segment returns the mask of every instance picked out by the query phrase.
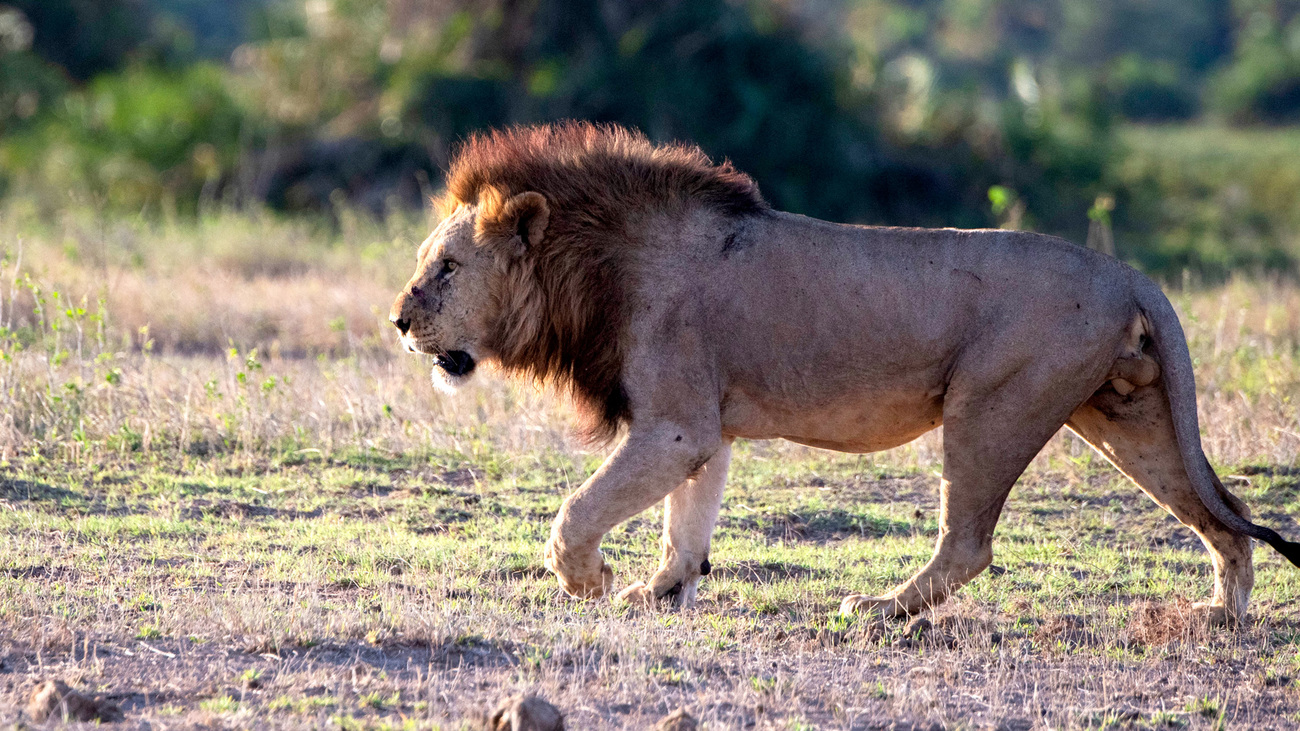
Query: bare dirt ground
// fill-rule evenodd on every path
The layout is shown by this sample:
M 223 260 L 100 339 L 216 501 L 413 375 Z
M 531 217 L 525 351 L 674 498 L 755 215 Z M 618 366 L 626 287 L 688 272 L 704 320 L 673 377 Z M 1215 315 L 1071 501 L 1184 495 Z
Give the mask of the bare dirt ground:
M 1300 719 L 1300 619 L 1293 570 L 1263 548 L 1256 552 L 1260 581 L 1252 620 L 1235 631 L 1198 627 L 1187 606 L 1210 589 L 1209 563 L 1192 535 L 1096 460 L 1060 469 L 1044 459 L 1018 488 L 1003 523 L 995 568 L 917 623 L 846 621 L 833 613 L 841 595 L 894 582 L 925 559 L 934 531 L 933 477 L 863 473 L 860 459 L 754 449 L 734 484 L 699 606 L 680 612 L 635 611 L 606 602 L 582 603 L 564 599 L 540 565 L 540 544 L 560 492 L 544 486 L 576 465 L 540 460 L 491 476 L 444 455 L 378 461 L 364 458 L 188 472 L 125 461 L 106 471 L 27 466 L 2 482 L 8 526 L 0 633 L 0 719 L 20 722 L 31 690 L 43 679 L 59 679 L 120 709 L 122 727 L 470 727 L 503 696 L 535 692 L 562 709 L 570 728 L 645 728 L 680 707 L 711 728 L 1023 728 L 1190 727 L 1293 728 Z M 606 551 L 625 580 L 649 571 L 656 556 L 652 514 L 613 534 Z M 1266 515 L 1296 512 L 1295 476 L 1259 474 L 1244 495 Z

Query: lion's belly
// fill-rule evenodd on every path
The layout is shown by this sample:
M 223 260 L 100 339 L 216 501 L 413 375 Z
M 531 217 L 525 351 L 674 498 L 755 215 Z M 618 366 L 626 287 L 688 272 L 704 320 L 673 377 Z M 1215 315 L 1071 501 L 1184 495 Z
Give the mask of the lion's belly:
M 942 421 L 942 397 L 923 393 L 871 392 L 839 395 L 822 403 L 812 400 L 797 405 L 767 398 L 760 401 L 745 394 L 729 393 L 723 409 L 723 431 L 727 436 L 752 439 L 784 439 L 816 447 L 848 452 L 874 452 L 902 445 L 939 426 Z

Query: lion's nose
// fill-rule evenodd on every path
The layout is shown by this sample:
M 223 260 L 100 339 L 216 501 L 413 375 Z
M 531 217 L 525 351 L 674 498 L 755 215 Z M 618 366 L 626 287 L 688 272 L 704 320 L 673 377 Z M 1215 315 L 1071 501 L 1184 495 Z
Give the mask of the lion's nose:
M 410 321 L 407 319 L 398 317 L 394 318 L 389 318 L 402 335 L 406 335 L 410 328 Z

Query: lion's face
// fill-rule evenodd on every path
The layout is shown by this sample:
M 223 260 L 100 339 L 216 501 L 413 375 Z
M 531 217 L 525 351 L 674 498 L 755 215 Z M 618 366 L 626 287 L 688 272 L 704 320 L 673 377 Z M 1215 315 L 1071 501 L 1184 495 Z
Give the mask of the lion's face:
M 440 388 L 455 388 L 469 378 L 480 360 L 491 356 L 484 344 L 492 318 L 490 293 L 492 276 L 498 269 L 492 248 L 475 244 L 477 206 L 462 205 L 439 225 L 420 247 L 414 275 L 392 305 L 390 319 L 400 331 L 402 345 L 410 352 L 434 355 L 433 381 Z
M 549 219 L 549 208 L 543 196 L 535 192 L 522 193 L 507 199 L 490 190 L 477 205 L 459 205 L 422 244 L 418 252 L 416 272 L 392 305 L 389 318 L 400 331 L 403 346 L 410 352 L 434 355 L 433 382 L 442 389 L 452 389 L 466 382 L 481 360 L 499 360 L 500 354 L 492 350 L 493 335 L 501 318 L 502 300 L 493 293 L 527 249 L 540 243 Z

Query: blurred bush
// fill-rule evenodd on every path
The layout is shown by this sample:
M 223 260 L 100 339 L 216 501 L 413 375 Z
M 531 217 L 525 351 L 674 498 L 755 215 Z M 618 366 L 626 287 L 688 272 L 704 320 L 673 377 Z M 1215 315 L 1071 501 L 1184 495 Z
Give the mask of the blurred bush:
M 1117 59 L 1110 66 L 1105 83 L 1106 91 L 1118 114 L 1127 119 L 1142 122 L 1163 122 L 1188 120 L 1200 114 L 1200 100 L 1195 86 L 1181 75 L 1178 68 L 1171 63 L 1154 61 L 1129 53 Z
M 736 3 L 720 0 L 647 2 L 470 0 L 454 3 L 413 0 L 310 0 L 265 6 L 256 17 L 266 33 L 235 48 L 229 65 L 180 62 L 157 34 L 140 39 L 116 60 L 122 67 L 73 90 L 35 124 L 0 141 L 0 167 L 10 187 L 49 201 L 71 189 L 112 208 L 194 210 L 204 199 L 262 200 L 287 210 L 330 210 L 346 199 L 380 214 L 394 207 L 418 206 L 446 164 L 455 141 L 480 127 L 579 118 L 637 126 L 656 139 L 687 139 L 751 172 L 778 207 L 839 220 L 905 224 L 990 225 L 996 221 L 985 197 L 989 185 L 1008 184 L 1025 203 L 1024 224 L 1077 235 L 1085 228 L 1087 205 L 1103 185 L 1110 147 L 1108 125 L 1090 86 L 1071 94 L 1049 80 L 1049 66 L 1016 57 L 987 61 L 991 88 L 947 84 L 937 53 L 883 49 L 874 55 L 824 18 L 799 14 L 775 2 Z M 72 62 L 50 53 L 50 64 Z
M 1242 46 L 1231 64 L 1222 70 L 1211 82 L 1211 96 L 1219 113 L 1232 122 L 1282 124 L 1300 122 L 1300 12 L 1285 25 L 1272 21 L 1270 15 L 1261 12 L 1251 16 L 1245 32 L 1253 35 L 1252 41 Z
M 231 174 L 244 144 L 254 139 L 244 114 L 229 95 L 223 69 L 209 64 L 193 64 L 175 72 L 133 66 L 119 74 L 101 75 L 84 88 L 66 96 L 61 105 L 27 128 L 0 140 L 0 168 L 8 172 L 8 185 L 47 206 L 57 207 L 69 191 L 84 191 L 98 204 L 121 210 L 139 211 L 153 206 L 192 211 L 201 200 L 214 196 L 217 185 Z
M 229 0 L 10 0 L 0 7 L 0 192 L 26 198 L 49 216 L 74 199 L 107 210 L 169 214 L 198 212 L 208 205 L 268 205 L 288 212 L 338 212 L 359 207 L 378 215 L 423 206 L 458 140 L 481 127 L 577 118 L 636 126 L 657 140 L 688 140 L 752 173 L 774 206 L 834 220 L 890 224 L 1027 227 L 1083 241 L 1095 200 L 1112 195 L 1119 251 L 1152 266 L 1292 266 L 1294 241 L 1259 247 L 1251 236 L 1294 236 L 1288 219 L 1271 203 L 1242 218 L 1210 216 L 1205 186 L 1230 185 L 1232 172 L 1206 177 L 1190 166 L 1159 167 L 1142 149 L 1127 153 L 1116 132 L 1121 122 L 1187 120 L 1209 113 L 1234 121 L 1285 121 L 1294 113 L 1300 37 L 1292 0 L 1097 0 L 748 0 Z M 1277 199 L 1285 181 L 1274 176 L 1249 190 Z M 1163 239 L 1155 223 L 1177 233 Z
M 1285 124 L 1300 121 L 1300 60 L 1280 50 L 1276 52 L 1257 51 L 1244 57 L 1215 80 L 1214 97 L 1218 108 L 1229 120 L 1238 123 L 1258 123 Z
M 45 110 L 51 107 L 67 89 L 67 84 L 57 69 L 46 63 L 30 50 L 34 36 L 34 29 L 24 14 L 15 9 L 0 6 L 0 137 L 24 129 Z
M 1123 136 L 1129 152 L 1116 172 L 1122 197 L 1116 207 L 1117 248 L 1121 254 L 1149 270 L 1173 272 L 1189 269 L 1211 279 L 1221 279 L 1237 269 L 1255 273 L 1292 271 L 1300 255 L 1300 206 L 1295 205 L 1300 185 L 1300 130 L 1228 130 L 1210 127 L 1152 127 L 1128 129 Z

